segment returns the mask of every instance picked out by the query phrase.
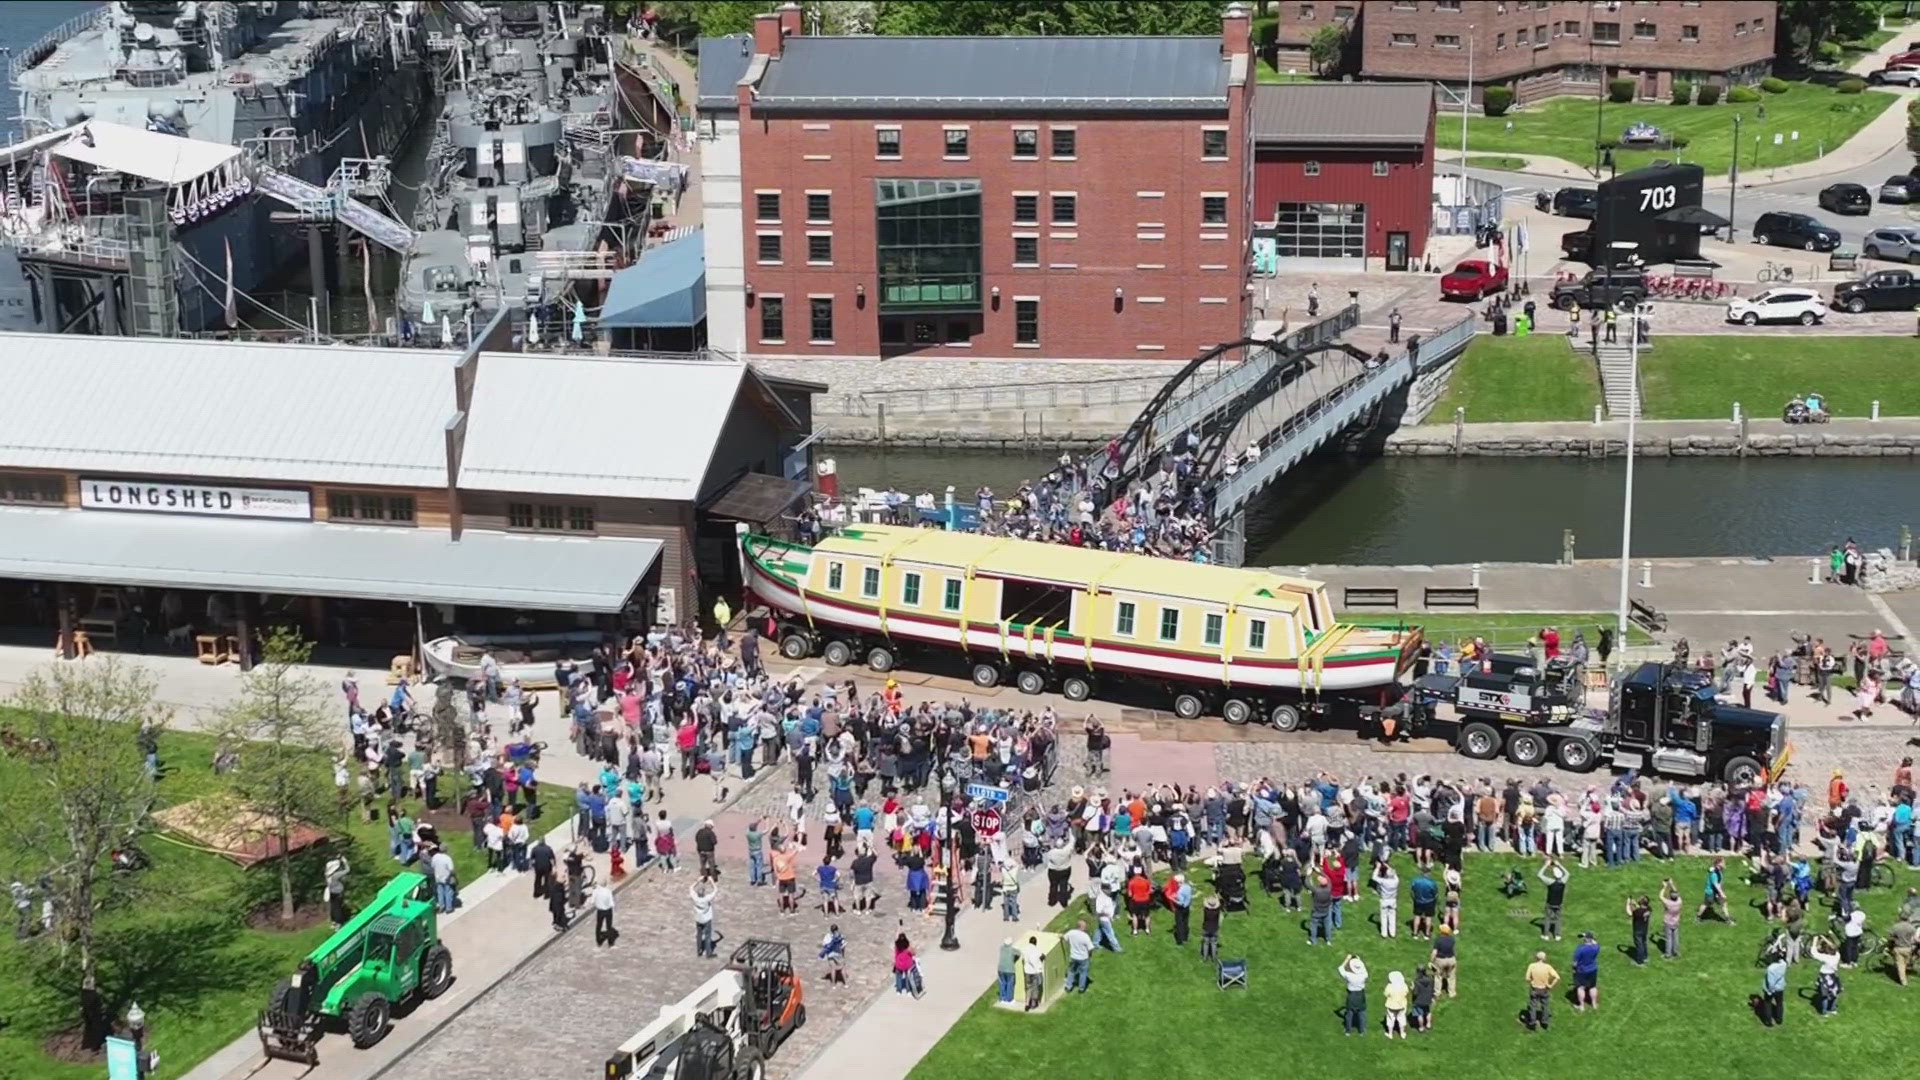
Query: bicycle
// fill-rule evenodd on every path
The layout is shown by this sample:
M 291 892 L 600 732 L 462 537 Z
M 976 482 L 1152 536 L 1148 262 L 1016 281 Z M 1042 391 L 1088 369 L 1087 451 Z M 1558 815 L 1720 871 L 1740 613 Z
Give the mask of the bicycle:
M 1791 266 L 1783 264 L 1777 264 L 1769 259 L 1756 275 L 1756 282 L 1762 284 L 1777 282 L 1784 284 L 1791 283 L 1794 279 L 1794 272 Z

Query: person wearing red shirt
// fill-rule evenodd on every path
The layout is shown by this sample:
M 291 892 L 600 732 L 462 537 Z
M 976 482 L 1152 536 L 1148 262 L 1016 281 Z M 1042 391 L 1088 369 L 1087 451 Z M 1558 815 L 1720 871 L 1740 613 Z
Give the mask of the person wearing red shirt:
M 1154 893 L 1151 881 L 1143 873 L 1135 873 L 1127 882 L 1125 889 L 1127 895 L 1131 930 L 1132 934 L 1150 933 L 1150 918 Z
M 1343 857 L 1336 851 L 1329 851 L 1322 861 L 1323 872 L 1328 879 L 1331 897 L 1330 922 L 1335 929 L 1342 927 L 1342 908 L 1347 888 L 1347 877 Z
M 1560 650 L 1560 636 L 1557 628 L 1549 626 L 1542 630 L 1541 639 L 1543 647 L 1544 656 L 1548 661 L 1558 657 Z

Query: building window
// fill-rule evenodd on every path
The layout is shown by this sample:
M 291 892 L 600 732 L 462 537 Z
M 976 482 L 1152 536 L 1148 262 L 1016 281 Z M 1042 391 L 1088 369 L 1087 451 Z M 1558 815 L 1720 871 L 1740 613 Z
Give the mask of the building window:
M 1250 619 L 1248 626 L 1248 648 L 1252 651 L 1263 651 L 1266 643 L 1267 627 L 1266 621 L 1261 619 Z
M 1031 194 L 1013 196 L 1013 219 L 1016 224 L 1038 224 L 1038 196 Z
M 964 128 L 947 128 L 944 132 L 945 154 L 949 157 L 966 158 L 968 154 L 969 132 Z
M 919 606 L 921 599 L 922 575 L 916 572 L 908 572 L 903 574 L 902 585 L 902 603 L 907 606 L 915 607 Z
M 901 151 L 901 132 L 899 128 L 875 128 L 876 142 L 876 156 L 883 158 L 899 158 Z
M 64 505 L 66 501 L 66 489 L 63 477 L 55 474 L 15 473 L 0 473 L 0 504 L 53 504 Z M 409 508 L 412 501 L 408 497 Z M 408 519 L 412 517 L 410 509 Z
M 1639 21 L 1634 24 L 1634 37 L 1638 40 L 1653 40 L 1657 38 L 1657 29 L 1654 23 L 1647 21 Z
M 1163 607 L 1160 611 L 1158 634 L 1159 640 L 1169 642 L 1178 640 L 1179 634 L 1180 613 L 1178 609 Z
M 328 491 L 328 516 L 331 521 L 364 521 L 411 525 L 415 523 L 415 499 L 409 495 L 391 495 L 337 491 Z M 0 501 L 4 501 L 4 493 L 0 493 Z
M 760 340 L 769 343 L 778 343 L 784 340 L 784 301 L 782 297 L 774 296 L 762 296 L 759 301 L 760 315 Z
M 782 236 L 778 233 L 762 233 L 757 236 L 757 253 L 758 261 L 762 263 L 777 263 L 781 261 L 782 255 Z
M 1039 344 L 1039 329 L 1038 300 L 1020 300 L 1015 302 L 1015 342 L 1021 344 Z
M 1441 48 L 1460 48 L 1460 36 L 1452 34 L 1442 34 L 1434 36 L 1434 46 Z M 1519 43 L 1525 44 L 1524 31 L 1519 31 L 1516 36 Z
M 807 221 L 815 223 L 826 223 L 831 221 L 831 193 L 812 192 L 807 194 Z
M 1449 11 L 1460 11 L 1460 0 L 1436 0 L 1435 6 L 1436 10 Z
M 560 531 L 565 517 L 565 508 L 558 504 L 538 504 L 537 509 L 537 529 L 544 531 Z
M 1299 13 L 1298 17 L 1302 20 L 1311 20 L 1315 18 L 1315 5 L 1312 3 L 1300 3 L 1298 9 Z
M 1734 35 L 1743 35 L 1747 33 L 1747 23 L 1744 21 L 1735 22 L 1734 31 Z
M 1282 203 L 1276 206 L 1275 225 L 1276 254 L 1282 257 L 1361 258 L 1366 254 L 1365 204 L 1309 203 Z
M 953 578 L 947 578 L 944 583 L 943 602 L 943 610 L 956 612 L 961 609 L 962 601 L 962 580 Z
M 595 512 L 593 506 L 581 505 L 568 506 L 568 513 L 567 526 L 569 531 L 584 532 L 595 532 Z
M 1578 37 L 1580 33 L 1580 22 L 1573 20 L 1567 20 L 1562 23 L 1561 30 L 1561 36 Z
M 1051 222 L 1055 225 L 1072 225 L 1076 223 L 1077 205 L 1077 196 L 1070 194 L 1056 194 L 1051 197 Z
M 1503 50 L 1506 46 L 1506 33 L 1496 33 L 1495 46 L 1496 50 Z
M 1136 606 L 1133 602 L 1119 601 L 1116 607 L 1116 615 L 1115 634 L 1122 636 L 1133 636 L 1135 632 Z
M 1597 65 L 1569 64 L 1562 67 L 1562 77 L 1564 81 L 1578 83 L 1597 83 L 1601 81 L 1604 66 Z
M 844 564 L 839 562 L 829 562 L 828 567 L 828 578 L 827 587 L 829 591 L 837 592 L 842 590 L 844 582 Z
M 834 338 L 833 311 L 833 299 L 824 297 L 810 298 L 810 340 L 816 342 L 831 342 Z
M 1696 25 L 1683 25 L 1681 29 L 1681 41 L 1689 43 L 1697 43 L 1700 39 L 1700 28 Z
M 1214 159 L 1223 159 L 1228 157 L 1228 130 L 1220 128 L 1210 128 L 1202 130 L 1202 138 L 1203 142 L 1202 153 L 1203 158 Z
M 1203 207 L 1203 224 L 1216 224 L 1223 225 L 1227 223 L 1227 197 L 1222 195 L 1208 195 L 1202 197 Z
M 1013 238 L 1014 244 L 1013 264 L 1017 266 L 1037 266 L 1039 262 L 1037 236 L 1017 236 Z
M 808 259 L 809 263 L 824 264 L 832 263 L 832 234 L 808 234 L 807 240 L 808 250 Z
M 781 195 L 776 192 L 762 192 L 756 194 L 756 219 L 761 221 L 776 222 L 780 220 L 780 209 Z
M 1413 46 L 1417 44 L 1416 34 L 1411 33 L 1395 32 L 1390 35 L 1390 44 L 1394 46 Z
M 1077 136 L 1076 128 L 1052 128 L 1051 133 L 1051 155 L 1056 158 L 1071 158 L 1076 156 Z
M 1530 44 L 1530 38 L 1529 31 L 1525 28 L 1520 28 L 1515 33 L 1515 42 L 1516 46 L 1523 47 Z
M 1208 646 L 1220 646 L 1223 640 L 1224 626 L 1224 617 L 1219 614 L 1210 613 L 1205 615 L 1203 630 L 1203 643 Z
M 879 568 L 870 566 L 863 568 L 862 583 L 862 595 L 869 598 L 876 598 L 880 595 L 881 575 Z
M 1388 162 L 1383 160 L 1377 160 L 1372 163 L 1372 175 L 1376 177 L 1385 177 L 1389 175 L 1390 168 Z
M 1756 17 L 1752 22 L 1753 31 L 1757 33 L 1761 31 L 1765 24 L 1765 17 Z
M 545 532 L 580 531 L 592 532 L 594 528 L 594 510 L 592 506 L 512 502 L 507 505 L 507 520 L 509 529 Z
M 1535 28 L 1535 48 L 1545 48 L 1549 43 L 1550 27 L 1547 25 L 1540 25 Z
M 1592 40 L 1597 43 L 1608 44 L 1617 44 L 1620 40 L 1620 24 L 1613 22 L 1596 22 L 1592 23 Z
M 1013 129 L 1013 157 L 1017 159 L 1034 159 L 1038 157 L 1038 130 L 1031 128 Z
M 976 179 L 880 179 L 875 181 L 880 308 L 882 314 L 915 311 L 978 311 L 981 303 L 982 250 L 981 213 L 982 183 Z
M 1321 167 L 1319 161 L 1307 161 L 1303 163 L 1303 172 L 1305 176 L 1314 177 L 1321 175 Z
M 532 529 L 534 525 L 533 508 L 532 503 L 508 503 L 507 523 L 510 529 Z

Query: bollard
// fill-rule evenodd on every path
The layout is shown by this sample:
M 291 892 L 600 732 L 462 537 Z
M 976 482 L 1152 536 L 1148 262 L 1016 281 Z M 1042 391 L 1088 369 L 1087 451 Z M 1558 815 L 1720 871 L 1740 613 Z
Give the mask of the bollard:
M 1479 562 L 1471 565 L 1471 587 L 1478 589 L 1481 587 L 1481 574 L 1482 566 Z
M 1643 561 L 1641 569 L 1640 582 L 1640 587 L 1647 588 L 1651 586 L 1651 579 L 1653 564 L 1649 561 Z
M 1732 421 L 1736 424 L 1742 423 L 1742 413 L 1741 404 L 1736 401 L 1733 405 Z
M 1899 558 L 1902 563 L 1912 560 L 1913 544 L 1913 535 L 1910 526 L 1902 525 L 1899 536 Z
M 1599 404 L 1595 404 L 1593 408 L 1593 423 L 1597 425 L 1603 422 L 1603 406 Z
M 1576 539 L 1574 531 L 1570 529 L 1563 529 L 1563 540 L 1562 563 L 1566 565 L 1572 565 L 1575 560 L 1575 553 Z
M 1871 402 L 1871 409 L 1870 420 L 1877 422 L 1880 418 L 1881 402 L 1876 399 Z
M 1821 572 L 1823 564 L 1823 559 L 1809 559 L 1809 584 L 1819 584 L 1821 581 Z

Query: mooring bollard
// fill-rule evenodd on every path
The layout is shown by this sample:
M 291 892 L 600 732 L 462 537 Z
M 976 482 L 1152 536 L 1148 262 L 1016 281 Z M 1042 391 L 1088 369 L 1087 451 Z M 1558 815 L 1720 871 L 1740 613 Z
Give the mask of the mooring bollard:
M 1809 559 L 1809 584 L 1819 584 L 1821 580 L 1821 568 L 1823 564 L 1823 560 L 1815 558 L 1816 559 Z
M 1732 421 L 1736 424 L 1741 423 L 1742 417 L 1741 403 L 1737 401 L 1733 403 L 1732 412 Z
M 1471 586 L 1477 589 L 1481 587 L 1481 574 L 1482 566 L 1479 562 L 1471 565 Z
M 1595 404 L 1593 408 L 1593 423 L 1597 425 L 1603 422 L 1603 406 L 1599 404 Z
M 1876 422 L 1880 419 L 1881 403 L 1878 399 L 1871 401 L 1871 410 L 1870 419 Z
M 1899 536 L 1899 559 L 1903 562 L 1910 561 L 1912 557 L 1913 543 L 1913 534 L 1910 526 L 1902 524 Z
M 1647 588 L 1651 586 L 1651 578 L 1653 565 L 1651 561 L 1643 561 L 1641 569 L 1640 582 L 1640 587 Z

